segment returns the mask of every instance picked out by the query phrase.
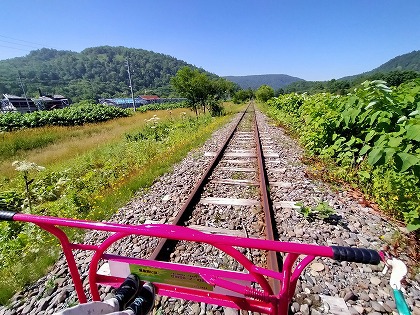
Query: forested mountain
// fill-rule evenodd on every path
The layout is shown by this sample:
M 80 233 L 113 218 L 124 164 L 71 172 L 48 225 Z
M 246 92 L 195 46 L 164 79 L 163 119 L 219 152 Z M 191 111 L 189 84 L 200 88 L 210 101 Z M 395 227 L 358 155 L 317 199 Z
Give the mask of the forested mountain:
M 122 96 L 126 97 L 130 95 L 129 83 L 126 62 L 128 57 L 132 76 L 132 81 L 135 94 L 158 94 L 166 97 L 171 93 L 170 86 L 170 79 L 181 68 L 189 64 L 170 56 L 140 49 L 121 47 L 100 46 L 86 49 L 79 53 L 70 51 L 61 51 L 45 48 L 30 52 L 27 56 L 14 58 L 0 61 L 0 94 L 4 93 L 18 95 L 22 95 L 22 89 L 19 83 L 19 74 L 29 97 L 39 96 L 38 89 L 47 94 L 60 94 L 75 101 L 83 99 L 93 99 Z
M 243 89 L 247 89 L 250 88 L 254 90 L 258 89 L 262 85 L 267 85 L 271 86 L 275 90 L 279 89 L 292 83 L 298 81 L 303 81 L 303 79 L 298 78 L 283 74 L 266 74 L 262 75 L 258 75 L 236 76 L 225 76 L 224 78 L 237 84 Z
M 366 80 L 385 80 L 389 86 L 397 86 L 402 83 L 412 79 L 420 77 L 420 51 L 413 51 L 413 52 L 401 55 L 394 58 L 374 69 L 373 70 L 356 75 L 344 77 L 337 80 L 333 79 L 329 81 L 303 81 L 295 82 L 283 88 L 284 93 L 297 92 L 301 93 L 306 92 L 312 93 L 327 92 L 342 94 L 346 94 L 350 89 Z
M 420 72 L 420 50 L 416 51 L 413 51 L 409 53 L 398 56 L 391 59 L 378 67 L 364 73 L 356 75 L 344 77 L 339 80 L 353 80 L 363 76 L 368 76 L 377 73 L 384 73 L 394 71 L 406 71 L 404 70 L 411 71 Z
M 374 69 L 370 72 L 381 72 L 397 70 L 411 70 L 415 71 L 420 72 L 420 50 L 414 51 L 410 53 L 404 54 L 396 57 L 383 64 L 377 68 Z

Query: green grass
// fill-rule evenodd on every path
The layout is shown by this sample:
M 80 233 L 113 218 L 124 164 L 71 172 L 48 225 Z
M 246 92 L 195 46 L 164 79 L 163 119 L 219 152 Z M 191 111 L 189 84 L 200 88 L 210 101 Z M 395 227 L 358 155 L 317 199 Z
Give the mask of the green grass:
M 203 144 L 214 131 L 226 123 L 231 116 L 212 118 L 208 117 L 192 118 L 178 118 L 183 110 L 173 110 L 170 114 L 166 111 L 141 114 L 100 124 L 71 128 L 70 132 L 62 131 L 63 135 L 59 135 L 55 143 L 32 149 L 22 150 L 18 156 L 29 160 L 46 167 L 46 171 L 31 175 L 35 181 L 30 186 L 36 198 L 34 209 L 34 213 L 76 218 L 98 220 L 106 220 L 120 207 L 127 203 L 139 189 L 149 187 L 157 177 L 169 171 L 173 164 L 183 159 L 190 150 Z M 35 227 L 27 224 L 22 227 L 10 226 L 2 226 L 0 230 L 0 258 L 2 262 L 0 269 L 0 304 L 6 304 L 11 295 L 26 285 L 32 283 L 45 273 L 56 258 L 59 249 L 55 240 Z M 170 131 L 166 136 L 158 141 L 150 138 L 139 141 L 128 141 L 126 135 L 136 133 L 147 128 L 145 120 L 150 118 L 154 113 L 161 118 L 160 123 L 167 125 Z M 22 183 L 14 170 L 3 161 L 4 173 L 0 173 L 0 191 L 14 191 L 20 196 L 23 192 Z M 229 106 L 226 111 L 232 113 L 238 110 L 239 106 Z M 57 185 L 64 177 L 65 185 Z M 72 239 L 81 235 L 71 234 Z M 17 157 L 13 156 L 8 162 Z

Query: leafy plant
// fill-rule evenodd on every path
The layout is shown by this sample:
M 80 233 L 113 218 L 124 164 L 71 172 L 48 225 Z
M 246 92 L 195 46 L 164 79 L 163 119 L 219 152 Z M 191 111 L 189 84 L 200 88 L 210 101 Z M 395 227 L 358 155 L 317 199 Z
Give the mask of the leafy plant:
M 268 101 L 267 113 L 296 135 L 304 146 L 309 156 L 318 156 L 326 163 L 335 163 L 334 174 L 328 177 L 360 184 L 360 189 L 371 196 L 386 211 L 399 219 L 404 219 L 410 231 L 420 229 L 420 208 L 419 203 L 420 185 L 420 79 L 415 79 L 396 88 L 389 88 L 385 81 L 377 80 L 364 82 L 349 95 L 341 96 L 322 93 L 309 96 L 305 94 L 299 95 L 295 93 L 279 96 Z
M 160 118 L 155 115 L 149 119 L 145 119 L 146 127 L 140 131 L 136 133 L 132 134 L 126 134 L 125 136 L 128 141 L 139 141 L 146 140 L 163 141 L 167 138 L 173 126 L 168 123 L 164 123 L 160 122 Z
M 159 103 L 144 105 L 141 106 L 136 109 L 137 112 L 155 111 L 160 110 L 169 110 L 179 108 L 185 108 L 186 106 L 186 102 L 184 101 L 180 102 L 166 103 Z
M 120 117 L 126 117 L 131 115 L 131 111 L 117 107 L 83 102 L 85 103 L 75 104 L 66 108 L 49 111 L 39 111 L 23 114 L 13 112 L 0 115 L 0 131 L 11 131 L 19 129 L 40 127 L 47 126 L 71 126 L 82 125 L 88 123 L 92 123 L 101 122 Z
M 312 209 L 310 207 L 306 206 L 301 202 L 297 202 L 296 205 L 297 206 L 299 206 L 299 212 L 306 218 L 308 218 L 313 215 Z
M 321 202 L 319 203 L 314 207 L 305 206 L 303 202 L 297 202 L 296 205 L 299 206 L 299 212 L 307 219 L 313 219 L 318 218 L 324 220 L 325 220 L 331 217 L 331 215 L 335 214 L 335 210 L 326 202 Z
M 322 219 L 328 219 L 331 215 L 335 214 L 335 210 L 326 202 L 320 202 L 317 206 L 312 209 L 313 213 L 317 213 L 315 214 Z
M 0 209 L 10 211 L 19 211 L 21 208 L 23 204 L 23 199 L 19 193 L 13 190 L 8 190 L 10 191 L 6 191 L 0 192 Z

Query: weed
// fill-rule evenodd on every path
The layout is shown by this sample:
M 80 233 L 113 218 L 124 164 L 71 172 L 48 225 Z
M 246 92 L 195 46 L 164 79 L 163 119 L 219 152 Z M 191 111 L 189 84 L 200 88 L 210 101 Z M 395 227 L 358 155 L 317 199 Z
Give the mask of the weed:
M 246 185 L 246 190 L 249 195 L 250 196 L 255 198 L 259 196 L 259 190 L 257 186 L 253 185 L 248 185 L 247 187 Z
M 221 219 L 221 216 L 219 212 L 217 210 L 216 213 L 214 215 L 214 221 L 216 224 L 220 223 Z
M 300 206 L 299 211 L 304 217 L 308 219 L 312 214 L 313 216 L 312 209 L 310 207 L 306 206 L 301 202 L 297 202 L 296 205 L 296 206 Z
M 335 214 L 335 210 L 326 202 L 322 202 L 318 204 L 313 210 L 321 219 L 325 219 L 329 218 L 332 214 Z
M 407 246 L 407 239 L 401 231 L 397 230 L 395 230 L 389 237 L 385 237 L 385 240 L 389 245 L 394 252 L 395 253 L 397 253 L 398 250 L 404 250 Z
M 307 219 L 312 220 L 316 218 L 323 219 L 321 220 L 327 221 L 329 218 L 335 214 L 335 210 L 326 202 L 322 202 L 318 203 L 315 207 L 310 207 L 305 205 L 301 202 L 299 202 L 295 204 L 300 207 L 299 212 Z
M 45 296 L 49 296 L 50 294 L 50 290 L 51 292 L 56 285 L 55 282 L 56 277 L 54 276 L 49 278 L 48 278 L 46 282 L 45 283 L 45 287 L 44 292 Z
M 245 172 L 233 172 L 231 176 L 232 179 L 237 180 L 241 180 L 246 179 L 246 175 Z
M 13 165 L 17 171 L 21 172 L 25 183 L 25 189 L 30 212 L 32 213 L 32 197 L 31 192 L 29 187 L 30 185 L 34 180 L 35 179 L 29 179 L 29 173 L 33 171 L 41 171 L 45 170 L 45 167 L 37 165 L 36 163 L 24 161 L 16 161 L 12 163 L 12 167 Z
M 76 299 L 72 299 L 66 302 L 66 308 L 70 308 L 79 304 L 79 303 Z

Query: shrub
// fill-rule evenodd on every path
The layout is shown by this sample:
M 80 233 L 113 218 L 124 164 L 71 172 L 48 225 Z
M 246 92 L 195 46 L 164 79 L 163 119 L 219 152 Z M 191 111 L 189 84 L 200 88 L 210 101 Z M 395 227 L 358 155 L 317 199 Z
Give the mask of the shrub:
M 384 81 L 365 81 L 349 95 L 340 96 L 323 93 L 310 96 L 294 94 L 282 95 L 268 101 L 269 108 L 268 113 L 277 119 L 299 137 L 309 154 L 327 160 L 331 159 L 344 170 L 337 173 L 345 174 L 347 180 L 359 183 L 362 190 L 375 198 L 376 202 L 399 219 L 404 219 L 409 230 L 420 230 L 420 209 L 419 204 L 420 184 L 420 79 L 416 79 L 391 90 Z

